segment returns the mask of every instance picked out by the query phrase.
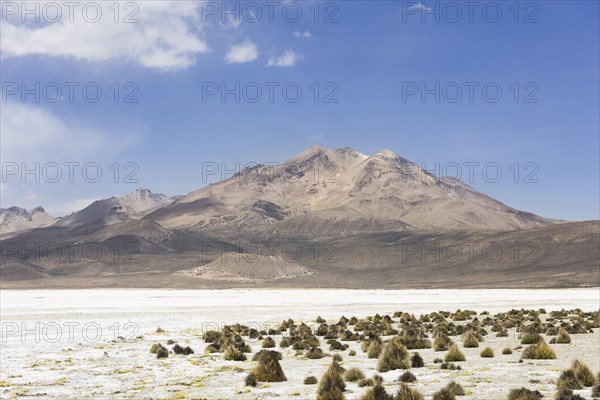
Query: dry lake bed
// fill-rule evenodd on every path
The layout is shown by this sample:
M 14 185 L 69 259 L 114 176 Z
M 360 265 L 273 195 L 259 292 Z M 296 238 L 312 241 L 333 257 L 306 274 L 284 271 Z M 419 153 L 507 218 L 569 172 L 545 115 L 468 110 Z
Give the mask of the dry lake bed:
M 363 343 L 376 335 L 384 346 L 396 335 L 407 340 L 409 327 L 420 330 L 420 339 L 433 342 L 442 329 L 466 357 L 465 361 L 453 363 L 461 369 L 442 369 L 438 358 L 443 359 L 447 352 L 419 346 L 408 350 L 410 354 L 418 352 L 424 362 L 424 367 L 408 369 L 417 379 L 409 385 L 429 399 L 452 380 L 464 387 L 465 395 L 457 398 L 468 400 L 507 399 L 509 389 L 523 387 L 538 391 L 547 399 L 555 398 L 557 377 L 577 359 L 588 365 L 595 375 L 600 371 L 600 329 L 590 327 L 600 307 L 599 288 L 586 289 L 521 290 L 195 290 L 1 290 L 0 295 L 2 333 L 1 346 L 0 398 L 84 399 L 315 399 L 319 385 L 304 385 L 305 377 L 314 376 L 319 380 L 332 363 L 335 353 L 342 357 L 338 364 L 346 371 L 357 366 L 367 378 L 380 375 L 386 392 L 395 395 L 403 369 L 381 372 L 376 358 L 369 358 Z M 251 356 L 261 350 L 266 337 L 274 339 L 276 351 L 281 353 L 280 365 L 287 380 L 280 382 L 258 382 L 256 386 L 246 386 L 246 376 L 261 363 L 253 360 Z M 522 359 L 528 345 L 521 344 L 523 331 L 517 332 L 519 317 L 525 326 L 537 324 L 540 338 L 554 350 L 557 359 Z M 238 336 L 246 348 L 247 361 L 225 360 L 223 349 L 205 349 L 215 342 L 223 343 L 224 331 L 232 338 Z M 302 348 L 299 338 L 304 325 L 311 328 L 305 339 L 314 334 L 323 353 L 322 358 L 307 358 L 309 348 Z M 556 334 L 546 330 L 551 326 L 584 329 L 588 333 L 572 333 L 568 344 L 550 344 Z M 346 379 L 344 395 L 346 399 L 358 399 L 371 388 Z M 476 348 L 464 347 L 462 338 L 471 329 L 484 332 Z M 149 350 L 158 342 L 168 350 L 168 358 L 159 358 Z M 193 355 L 174 354 L 175 344 L 193 349 Z M 592 387 L 585 387 L 575 392 L 585 398 L 592 398 Z M 479 354 L 488 346 L 495 356 L 486 359 Z M 495 327 L 506 327 L 506 336 L 499 336 Z M 291 338 L 290 347 L 281 347 L 281 340 Z M 510 309 L 536 311 L 508 313 Z M 569 313 L 555 313 L 564 310 L 576 310 Z M 513 354 L 502 354 L 509 347 Z M 460 309 L 475 313 L 456 313 Z M 224 326 L 240 324 L 230 330 Z M 282 327 L 281 322 L 293 319 Z

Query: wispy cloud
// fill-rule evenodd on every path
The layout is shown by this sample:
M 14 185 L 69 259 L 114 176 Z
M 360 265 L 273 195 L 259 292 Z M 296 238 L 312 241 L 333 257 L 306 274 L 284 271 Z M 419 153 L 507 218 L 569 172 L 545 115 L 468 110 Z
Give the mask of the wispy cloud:
M 291 67 L 296 65 L 299 60 L 304 58 L 290 49 L 285 51 L 282 55 L 278 56 L 273 56 L 268 60 L 267 65 L 269 67 Z
M 255 44 L 249 40 L 247 40 L 240 44 L 234 45 L 230 48 L 225 57 L 226 62 L 230 64 L 237 63 L 244 63 L 253 61 L 258 58 L 258 52 L 257 48 Z
M 407 10 L 412 11 L 416 10 L 420 10 L 428 12 L 432 12 L 432 8 L 426 6 L 426 5 L 422 3 L 418 3 L 416 4 L 411 6 L 407 8 Z
M 314 35 L 309 31 L 299 32 L 301 31 L 294 31 L 293 34 L 294 37 L 300 38 L 304 38 L 308 39 L 310 38 L 314 38 Z

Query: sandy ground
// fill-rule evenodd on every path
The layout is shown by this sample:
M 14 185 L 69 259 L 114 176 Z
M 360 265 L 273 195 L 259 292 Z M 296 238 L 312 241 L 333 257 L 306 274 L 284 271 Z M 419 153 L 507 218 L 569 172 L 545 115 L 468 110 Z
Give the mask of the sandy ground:
M 600 307 L 600 293 L 597 288 L 565 290 L 461 290 L 364 291 L 344 290 L 221 290 L 217 291 L 137 290 L 32 290 L 0 292 L 2 331 L 1 352 L 0 397 L 82 399 L 144 398 L 275 399 L 314 399 L 316 387 L 302 384 L 307 375 L 321 376 L 331 361 L 330 357 L 314 360 L 294 356 L 295 350 L 284 348 L 282 364 L 288 382 L 265 384 L 257 388 L 245 388 L 244 378 L 255 362 L 224 361 L 221 353 L 205 355 L 201 333 L 227 323 L 239 323 L 266 329 L 288 318 L 309 323 L 319 315 L 329 321 L 337 321 L 341 315 L 363 317 L 377 313 L 390 314 L 399 310 L 417 315 L 438 310 L 469 309 L 494 313 L 516 308 L 556 310 L 578 308 L 592 312 Z M 539 390 L 549 399 L 554 395 L 554 380 L 576 357 L 585 362 L 596 372 L 600 369 L 600 333 L 597 329 L 593 334 L 571 335 L 572 343 L 568 345 L 554 345 L 558 360 L 518 362 L 521 354 L 501 355 L 502 348 L 519 346 L 516 333 L 511 330 L 509 337 L 496 339 L 493 334 L 477 349 L 463 349 L 467 357 L 460 371 L 440 370 L 433 360 L 445 353 L 419 349 L 427 367 L 412 370 L 419 380 L 415 385 L 427 398 L 452 379 L 462 384 L 468 394 L 462 399 L 505 399 L 509 388 L 523 386 Z M 347 342 L 351 347 L 342 353 L 344 368 L 358 366 L 369 376 L 375 374 L 376 360 L 366 358 L 357 342 Z M 168 338 L 193 348 L 196 354 L 188 356 L 171 355 L 168 359 L 157 359 L 148 351 L 152 343 L 159 342 L 165 345 Z M 352 383 L 347 383 L 346 399 L 357 399 L 365 390 Z M 390 393 L 396 386 L 394 381 L 402 371 L 382 373 Z M 478 354 L 484 346 L 493 347 L 496 356 L 491 359 L 481 359 Z M 254 353 L 260 349 L 260 342 L 250 341 Z M 160 334 L 155 333 L 158 326 L 167 331 Z M 590 390 L 579 392 L 590 399 Z M 354 349 L 357 356 L 349 356 L 348 351 Z M 277 344 L 282 336 L 274 336 Z

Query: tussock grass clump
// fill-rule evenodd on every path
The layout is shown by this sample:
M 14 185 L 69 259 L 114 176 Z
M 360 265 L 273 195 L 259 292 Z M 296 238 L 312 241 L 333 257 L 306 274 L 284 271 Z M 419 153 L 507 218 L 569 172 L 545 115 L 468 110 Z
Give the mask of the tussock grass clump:
M 512 349 L 507 347 L 502 350 L 502 354 L 505 355 L 509 355 L 513 353 Z
M 156 354 L 161 347 L 164 347 L 159 343 L 156 343 L 152 344 L 150 351 L 151 354 Z
M 224 353 L 224 359 L 228 361 L 246 361 L 247 359 L 246 354 L 233 346 L 228 346 Z
M 522 358 L 527 359 L 556 359 L 556 354 L 554 350 L 542 339 L 541 339 L 539 343 L 530 345 L 529 347 L 525 348 L 522 354 Z
M 420 355 L 420 354 L 416 352 L 411 356 L 411 367 L 414 368 L 421 368 L 425 366 L 423 359 Z
M 258 352 L 253 356 L 252 361 L 258 361 L 262 358 L 266 358 L 267 360 L 270 358 L 275 358 L 279 361 L 283 360 L 282 359 L 282 354 L 276 351 L 263 349 Z
M 420 392 L 415 389 L 410 388 L 407 384 L 403 383 L 401 383 L 395 398 L 395 400 L 424 400 L 423 396 Z
M 325 356 L 322 350 L 318 347 L 312 347 L 305 353 L 305 357 L 309 359 L 320 359 L 324 357 Z
M 543 339 L 539 333 L 537 332 L 525 332 L 521 337 L 521 344 L 526 344 L 524 345 L 531 344 L 537 344 L 541 341 L 543 341 Z
M 384 345 L 379 358 L 377 368 L 378 372 L 385 372 L 396 369 L 406 369 L 410 368 L 410 363 L 409 354 L 405 346 L 395 337 Z
M 467 359 L 466 358 L 462 352 L 461 352 L 456 344 L 453 344 L 448 351 L 445 356 L 444 359 L 445 362 L 457 362 L 464 361 Z
M 345 379 L 350 382 L 356 382 L 360 380 L 365 378 L 365 376 L 361 369 L 356 367 L 354 367 L 347 370 L 344 375 L 345 375 Z
M 333 360 L 337 362 L 338 362 L 338 363 L 343 361 L 343 357 L 339 353 L 335 353 L 332 357 Z
M 170 339 L 167 341 L 167 345 L 172 345 L 176 343 L 177 342 L 171 339 Z
M 451 339 L 446 335 L 444 334 L 445 335 L 440 335 L 436 336 L 434 340 L 433 347 L 434 351 L 447 351 L 450 347 L 453 344 Z
M 160 346 L 160 347 L 157 351 L 157 358 L 168 358 L 169 352 L 167 348 L 162 346 Z
M 264 339 L 262 343 L 262 348 L 274 348 L 276 345 L 275 341 L 272 337 L 268 337 Z
M 175 354 L 179 354 L 184 355 L 194 354 L 194 352 L 189 346 L 183 347 L 178 344 L 175 344 L 174 348 L 173 346 L 173 351 Z
M 255 355 L 259 364 L 250 372 L 255 376 L 258 381 L 265 382 L 277 382 L 288 381 L 279 363 L 278 355 L 281 354 L 274 351 L 265 351 L 263 350 Z
M 542 394 L 538 391 L 533 391 L 523 387 L 518 389 L 510 389 L 508 396 L 508 400 L 538 400 L 543 398 Z
M 211 330 L 203 333 L 202 337 L 204 341 L 204 342 L 209 343 L 213 342 L 217 340 L 221 337 L 221 333 L 218 331 Z
M 318 381 L 316 377 L 314 376 L 308 376 L 308 377 L 304 379 L 304 384 L 307 385 L 313 385 L 318 383 Z
M 487 347 L 479 353 L 482 358 L 492 358 L 494 357 L 494 353 L 492 349 L 489 347 Z
M 575 360 L 572 365 L 571 368 L 574 372 L 577 378 L 581 383 L 585 387 L 593 387 L 596 383 L 596 378 L 588 366 L 579 360 Z
M 450 391 L 446 388 L 444 388 L 433 394 L 432 400 L 455 400 L 455 395 Z
M 413 383 L 417 381 L 417 379 L 415 375 L 408 371 L 407 371 L 400 375 L 400 376 L 398 380 L 401 382 L 408 383 Z
M 345 383 L 344 378 L 342 375 L 342 369 L 337 362 L 333 361 L 330 366 L 321 378 L 317 392 L 316 400 L 325 400 L 344 399 Z
M 155 333 L 159 334 L 166 333 L 166 331 L 160 327 L 156 327 L 158 328 L 156 329 Z
M 451 381 L 446 387 L 446 389 L 456 396 L 463 396 L 466 394 L 462 386 L 454 381 Z
M 479 345 L 479 341 L 473 332 L 474 331 L 468 331 L 463 337 L 462 344 L 463 342 L 463 347 L 468 348 L 477 348 Z
M 369 359 L 370 358 L 379 358 L 380 355 L 382 350 L 382 346 L 379 342 L 375 341 L 374 341 L 369 345 L 367 353 Z
M 571 343 L 571 339 L 569 334 L 567 330 L 562 327 L 560 328 L 559 328 L 557 337 L 556 337 L 554 342 L 557 344 L 567 344 Z
M 445 362 L 441 364 L 440 369 L 445 370 L 460 370 L 462 369 L 460 365 L 458 366 L 452 363 L 449 363 Z
M 356 356 L 356 351 L 354 350 L 350 350 L 348 354 L 350 355 L 348 356 Z
M 250 373 L 246 376 L 245 380 L 245 384 L 246 386 L 255 387 L 259 384 L 255 375 L 251 373 Z
M 561 389 L 556 393 L 555 400 L 586 400 L 578 394 L 574 394 L 572 390 L 570 389 Z
M 600 398 L 600 384 L 599 384 L 595 386 L 594 386 L 592 390 L 592 397 L 595 398 Z
M 290 347 L 291 343 L 291 339 L 289 337 L 285 337 L 281 339 L 279 346 L 281 348 L 286 348 Z
M 365 392 L 360 398 L 360 400 L 394 400 L 394 396 L 388 394 L 385 389 L 382 385 L 376 385 Z
M 358 381 L 358 386 L 361 387 L 370 387 L 375 385 L 373 378 L 366 378 Z

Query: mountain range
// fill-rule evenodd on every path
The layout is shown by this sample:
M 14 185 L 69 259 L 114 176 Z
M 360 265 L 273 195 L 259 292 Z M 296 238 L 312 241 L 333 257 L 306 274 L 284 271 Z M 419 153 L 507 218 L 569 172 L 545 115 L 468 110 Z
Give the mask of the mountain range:
M 201 287 L 257 286 L 406 288 L 413 287 L 512 287 L 599 286 L 600 231 L 598 221 L 570 222 L 554 220 L 515 209 L 479 192 L 458 179 L 435 176 L 387 149 L 368 156 L 347 147 L 334 150 L 314 145 L 282 164 L 249 167 L 226 179 L 181 196 L 172 197 L 140 189 L 128 195 L 95 201 L 84 209 L 61 218 L 52 218 L 40 208 L 29 211 L 15 207 L 0 210 L 0 226 L 2 249 L 1 283 L 3 287 L 86 287 L 90 286 Z M 232 265 L 231 253 L 241 255 Z M 228 253 L 229 261 L 219 262 Z M 278 260 L 270 265 L 266 260 Z

